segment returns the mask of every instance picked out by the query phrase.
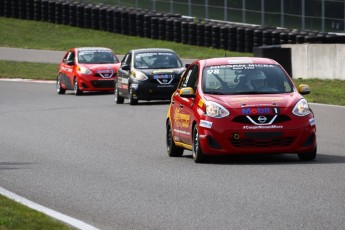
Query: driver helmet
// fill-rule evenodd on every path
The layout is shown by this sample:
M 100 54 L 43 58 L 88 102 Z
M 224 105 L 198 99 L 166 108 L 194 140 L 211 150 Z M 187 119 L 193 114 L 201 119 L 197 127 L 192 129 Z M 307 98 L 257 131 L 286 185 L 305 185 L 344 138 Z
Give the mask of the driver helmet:
M 262 87 L 266 85 L 266 78 L 265 74 L 261 71 L 257 70 L 255 70 L 247 73 L 247 77 L 248 87 L 252 90 L 257 89 L 257 88 L 259 84 L 261 88 Z

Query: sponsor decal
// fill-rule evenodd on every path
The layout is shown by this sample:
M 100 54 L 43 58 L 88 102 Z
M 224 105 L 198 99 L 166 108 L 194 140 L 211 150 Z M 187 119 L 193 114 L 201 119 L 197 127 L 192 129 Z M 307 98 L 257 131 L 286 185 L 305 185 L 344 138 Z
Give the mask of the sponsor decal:
M 233 104 L 242 103 L 257 102 L 259 106 L 259 104 L 270 104 L 270 105 L 274 104 L 278 104 L 283 101 L 283 98 L 281 97 L 263 97 L 259 96 L 261 97 L 239 97 L 235 99 L 230 103 Z
M 109 74 L 115 72 L 111 69 L 105 69 L 101 70 L 97 70 L 97 73 L 99 74 L 106 73 L 104 74 L 108 73 Z
M 253 115 L 270 114 L 277 114 L 279 113 L 279 109 L 277 108 L 262 107 L 259 107 L 255 108 L 242 108 L 242 115 Z
M 255 130 L 270 129 L 282 129 L 283 127 L 284 126 L 276 125 L 270 125 L 266 126 L 263 125 L 259 126 L 243 126 L 243 129 L 246 130 Z
M 200 120 L 200 126 L 203 127 L 211 129 L 213 123 L 208 121 L 202 120 Z
M 152 76 L 154 77 L 152 78 L 157 79 L 169 79 L 173 78 L 173 76 L 168 74 L 157 74 Z
M 310 118 L 312 119 L 309 119 L 309 122 L 311 126 L 315 126 L 316 122 L 314 118 Z
M 203 100 L 200 99 L 198 102 L 198 106 L 201 108 L 202 108 L 204 104 Z
M 185 130 L 174 129 L 175 134 L 176 133 L 183 134 L 190 135 L 190 132 L 184 131 Z
M 180 111 L 179 110 L 175 110 L 174 117 L 173 116 L 176 126 L 176 127 L 180 127 L 185 128 L 189 127 L 190 123 L 190 115 L 188 114 L 180 113 Z
M 62 65 L 61 70 L 67 71 L 65 72 L 70 72 L 70 74 L 73 70 L 74 69 L 67 67 L 63 66 Z
M 122 78 L 121 81 L 121 83 L 126 84 L 128 84 L 128 79 L 126 78 Z
M 236 63 L 236 62 L 234 59 L 231 64 L 229 61 L 229 65 L 224 65 L 212 66 L 209 68 L 214 69 L 225 69 L 242 70 L 250 69 L 263 68 L 274 68 L 274 65 L 270 64 L 240 64 L 241 63 L 240 61 Z M 241 62 L 243 63 L 243 61 Z

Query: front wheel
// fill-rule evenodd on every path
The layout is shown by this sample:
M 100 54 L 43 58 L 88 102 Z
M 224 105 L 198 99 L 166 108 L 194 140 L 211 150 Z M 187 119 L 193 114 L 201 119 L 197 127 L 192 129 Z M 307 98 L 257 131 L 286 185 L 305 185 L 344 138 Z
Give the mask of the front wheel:
M 60 76 L 57 77 L 56 86 L 56 90 L 58 94 L 65 94 L 66 90 L 61 87 L 61 81 Z
M 117 83 L 115 83 L 114 93 L 115 99 L 116 104 L 123 104 L 124 102 L 124 98 L 119 95 L 118 86 L 117 88 Z
M 130 105 L 134 105 L 138 104 L 138 99 L 135 99 L 133 93 L 133 89 L 130 84 L 129 95 L 129 103 Z
M 170 157 L 181 157 L 183 154 L 184 149 L 175 145 L 173 138 L 172 130 L 171 125 L 169 120 L 166 127 L 166 138 L 167 152 Z
M 82 92 L 79 87 L 78 83 L 78 79 L 76 77 L 74 80 L 74 93 L 77 97 L 78 96 L 82 94 Z
M 197 123 L 194 127 L 193 132 L 193 136 L 192 149 L 193 159 L 195 163 L 204 163 L 206 161 L 206 157 L 202 151 L 200 144 L 199 137 L 198 129 L 198 125 Z
M 304 161 L 311 161 L 315 159 L 317 154 L 317 147 L 315 147 L 315 148 L 312 152 L 304 153 L 299 153 L 298 156 L 299 160 Z

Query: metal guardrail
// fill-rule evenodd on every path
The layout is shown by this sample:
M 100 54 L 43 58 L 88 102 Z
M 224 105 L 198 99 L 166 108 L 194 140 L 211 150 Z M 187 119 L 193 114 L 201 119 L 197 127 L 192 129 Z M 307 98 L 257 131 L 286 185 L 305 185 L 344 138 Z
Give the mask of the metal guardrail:
M 323 32 L 344 32 L 345 13 L 345 1 L 341 0 L 248 0 L 224 0 L 220 1 L 202 0 L 79 0 L 84 2 L 103 3 L 107 4 L 161 11 L 199 18 L 219 20 L 243 23 L 257 24 L 263 26 L 269 26 L 300 29 L 301 30 L 317 30 Z

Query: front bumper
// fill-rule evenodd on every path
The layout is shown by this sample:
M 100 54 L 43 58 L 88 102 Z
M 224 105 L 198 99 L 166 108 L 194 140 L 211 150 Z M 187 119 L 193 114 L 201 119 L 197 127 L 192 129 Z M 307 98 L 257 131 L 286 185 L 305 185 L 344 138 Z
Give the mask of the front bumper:
M 231 123 L 225 124 L 219 119 L 212 119 L 212 128 L 201 127 L 199 126 L 199 139 L 201 148 L 205 155 L 218 155 L 241 154 L 269 154 L 292 153 L 297 153 L 312 152 L 316 147 L 316 126 L 310 124 L 309 119 L 314 119 L 310 117 L 306 117 L 304 118 L 299 118 L 299 124 L 294 124 L 291 121 L 283 124 L 266 126 L 267 127 L 256 128 L 259 126 L 242 125 Z
M 134 98 L 140 100 L 170 100 L 172 95 L 175 91 L 177 87 L 177 84 L 164 85 L 155 83 L 140 83 L 136 84 L 132 84 Z
M 114 78 L 110 78 L 104 79 L 106 78 L 92 77 L 80 77 L 78 78 L 79 82 L 79 86 L 80 90 L 85 91 L 110 91 L 114 90 Z

